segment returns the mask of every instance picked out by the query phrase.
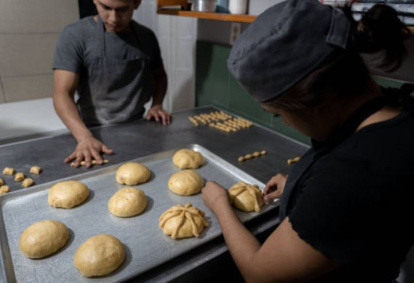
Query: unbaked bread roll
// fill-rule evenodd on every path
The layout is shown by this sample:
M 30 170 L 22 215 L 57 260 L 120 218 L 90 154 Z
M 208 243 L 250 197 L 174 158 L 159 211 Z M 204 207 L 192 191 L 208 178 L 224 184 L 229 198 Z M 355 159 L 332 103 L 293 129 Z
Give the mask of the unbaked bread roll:
M 75 254 L 74 260 L 74 264 L 81 274 L 86 277 L 103 276 L 109 274 L 117 269 L 125 260 L 125 252 L 124 245 L 114 236 L 107 234 L 101 234 L 92 237 L 79 246 Z
M 6 185 L 0 185 L 0 195 L 6 194 L 6 193 L 10 192 L 10 187 Z
M 198 152 L 190 149 L 181 149 L 177 151 L 176 151 L 174 155 L 172 160 L 174 165 L 181 169 L 194 169 L 198 168 L 204 164 L 204 159 L 201 153 Z
M 260 212 L 260 208 L 263 204 L 263 195 L 261 191 L 257 185 L 253 185 L 240 181 L 231 187 L 228 191 L 232 205 L 241 210 L 247 212 L 251 212 L 253 211 Z
M 53 254 L 62 248 L 67 242 L 69 238 L 69 232 L 66 226 L 61 222 L 54 220 L 44 220 L 35 223 L 31 225 L 21 234 L 19 244 L 20 249 L 25 256 L 29 258 L 42 258 Z
M 185 206 L 178 204 L 172 207 L 166 211 L 160 216 L 159 221 L 159 225 L 160 227 L 166 235 L 170 235 L 172 239 L 192 237 L 199 237 L 200 234 L 208 224 L 204 217 L 204 212 L 188 203 L 186 203 Z
M 145 193 L 140 189 L 128 187 L 119 190 L 111 197 L 108 203 L 108 208 L 110 212 L 116 216 L 121 217 L 129 217 L 137 215 L 144 211 L 146 207 L 147 203 L 147 199 Z
M 122 165 L 117 169 L 116 174 L 116 180 L 119 184 L 124 185 L 136 185 L 147 182 L 151 177 L 151 173 L 149 169 L 144 165 L 137 162 L 129 162 Z
M 72 208 L 77 206 L 84 202 L 88 198 L 89 194 L 88 187 L 84 184 L 78 181 L 72 180 L 67 181 L 63 181 L 53 185 L 49 191 L 48 200 L 49 205 L 54 207 L 61 208 Z
M 193 170 L 184 170 L 173 174 L 170 178 L 168 182 L 169 189 L 176 194 L 181 195 L 192 195 L 200 192 L 203 185 L 203 180 L 197 171 Z

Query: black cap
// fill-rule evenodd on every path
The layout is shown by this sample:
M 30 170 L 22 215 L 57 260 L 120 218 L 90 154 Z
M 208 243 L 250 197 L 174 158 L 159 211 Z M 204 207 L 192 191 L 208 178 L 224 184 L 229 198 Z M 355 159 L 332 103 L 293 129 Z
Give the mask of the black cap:
M 233 75 L 258 103 L 273 100 L 293 86 L 317 68 L 323 60 L 337 48 L 346 48 L 351 27 L 351 23 L 341 10 L 321 3 L 316 0 L 289 0 L 273 6 L 257 17 L 241 35 L 234 44 L 227 62 L 229 70 Z

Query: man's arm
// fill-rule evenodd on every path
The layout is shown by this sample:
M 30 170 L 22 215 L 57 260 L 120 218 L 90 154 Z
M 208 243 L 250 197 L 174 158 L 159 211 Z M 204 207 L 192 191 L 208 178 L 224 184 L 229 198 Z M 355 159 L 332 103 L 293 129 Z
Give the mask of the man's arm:
M 170 124 L 171 120 L 171 116 L 168 112 L 164 111 L 162 107 L 162 103 L 165 97 L 167 89 L 168 82 L 167 77 L 165 70 L 163 66 L 162 66 L 154 71 L 155 82 L 155 86 L 154 93 L 152 99 L 152 104 L 147 114 L 147 118 L 149 121 L 152 117 L 157 121 L 161 120 L 163 124 Z
M 99 165 L 103 162 L 100 152 L 110 154 L 114 153 L 99 141 L 95 139 L 84 123 L 80 115 L 74 100 L 75 93 L 79 80 L 79 75 L 75 73 L 63 70 L 54 70 L 54 92 L 53 96 L 54 106 L 56 112 L 62 121 L 71 132 L 78 144 L 74 152 L 65 159 L 65 162 L 69 162 L 74 159 L 75 166 L 79 166 L 81 161 L 85 159 L 86 167 L 90 167 L 92 164 L 92 159 L 96 160 Z

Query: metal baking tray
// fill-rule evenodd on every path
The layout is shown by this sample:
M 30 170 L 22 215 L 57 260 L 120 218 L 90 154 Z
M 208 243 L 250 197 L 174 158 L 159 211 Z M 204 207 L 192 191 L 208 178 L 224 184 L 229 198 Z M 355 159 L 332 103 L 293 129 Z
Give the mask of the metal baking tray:
M 91 237 L 103 233 L 108 233 L 118 238 L 126 248 L 126 260 L 118 270 L 108 276 L 99 278 L 98 282 L 115 282 L 129 279 L 170 260 L 221 235 L 221 231 L 217 220 L 214 215 L 204 204 L 200 193 L 192 196 L 179 196 L 170 191 L 167 184 L 170 176 L 180 170 L 171 163 L 175 149 L 132 160 L 146 165 L 152 172 L 152 179 L 147 183 L 136 186 L 144 191 L 148 200 L 147 208 L 142 214 L 129 218 L 117 218 L 108 211 L 107 205 L 109 198 L 122 186 L 116 183 L 115 174 L 119 164 L 48 183 L 0 197 L 0 244 L 2 265 L 4 276 L 0 281 L 13 282 L 56 282 L 57 278 L 60 282 L 89 282 L 97 279 L 83 277 L 74 266 L 73 261 L 74 255 L 79 245 Z M 58 253 L 43 259 L 32 260 L 25 257 L 19 249 L 20 234 L 31 224 L 44 219 L 53 219 L 65 223 L 70 232 L 70 239 L 67 245 Z M 159 216 L 172 205 L 190 203 L 205 212 L 209 225 L 201 234 L 199 238 L 190 238 L 175 240 L 164 234 L 158 225 Z M 205 158 L 205 165 L 197 170 L 205 180 L 213 180 L 228 188 L 239 181 L 256 184 L 263 190 L 264 184 L 199 145 L 183 146 L 200 152 Z M 72 209 L 58 209 L 49 206 L 47 200 L 49 187 L 62 180 L 78 180 L 87 185 L 90 190 L 90 196 L 84 204 Z M 247 222 L 275 206 L 263 206 L 261 213 L 236 211 L 242 222 Z

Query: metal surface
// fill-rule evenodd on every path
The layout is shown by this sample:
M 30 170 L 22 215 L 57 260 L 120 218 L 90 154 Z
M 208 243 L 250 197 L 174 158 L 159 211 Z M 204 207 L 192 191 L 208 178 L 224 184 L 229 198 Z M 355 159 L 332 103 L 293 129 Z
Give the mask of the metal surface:
M 171 161 L 174 149 L 134 160 L 147 166 L 153 172 L 150 182 L 136 186 L 142 189 L 147 196 L 148 206 L 144 213 L 134 217 L 126 218 L 119 218 L 114 216 L 108 211 L 107 204 L 110 197 L 120 188 L 125 187 L 116 183 L 115 176 L 117 165 L 92 172 L 82 174 L 73 178 L 87 185 L 91 192 L 90 197 L 87 202 L 73 209 L 59 209 L 50 207 L 47 202 L 48 190 L 55 182 L 42 185 L 33 190 L 28 190 L 9 195 L 0 200 L 1 209 L 6 233 L 2 233 L 1 237 L 7 237 L 9 245 L 0 247 L 10 251 L 12 266 L 6 268 L 7 277 L 14 281 L 12 271 L 17 281 L 22 282 L 55 282 L 57 278 L 65 282 L 88 282 L 94 279 L 84 278 L 77 270 L 73 264 L 73 258 L 77 248 L 85 241 L 92 236 L 103 233 L 108 233 L 120 239 L 125 245 L 127 252 L 127 257 L 124 265 L 112 275 L 99 279 L 100 282 L 112 282 L 126 279 L 140 274 L 158 265 L 174 258 L 203 244 L 220 235 L 221 231 L 217 220 L 204 205 L 200 193 L 192 196 L 179 196 L 169 191 L 167 183 L 173 173 L 180 171 Z M 53 219 L 63 222 L 69 228 L 71 236 L 68 245 L 60 252 L 44 259 L 32 260 L 25 257 L 19 249 L 19 239 L 21 234 L 30 224 L 46 219 Z M 163 234 L 158 225 L 158 218 L 165 211 L 176 204 L 185 204 L 188 201 L 205 212 L 209 225 L 203 232 L 199 238 L 193 238 L 174 240 Z M 193 145 L 188 147 L 200 152 L 205 158 L 206 164 L 197 170 L 204 179 L 214 179 L 228 188 L 239 181 L 256 184 L 263 190 L 264 184 L 234 167 L 201 146 Z M 259 213 L 247 213 L 237 211 L 240 219 L 244 222 L 254 219 Z M 276 206 L 263 206 L 263 214 Z
M 126 124 L 101 127 L 91 129 L 94 135 L 115 151 L 114 155 L 104 157 L 111 162 L 103 166 L 95 166 L 91 169 L 71 167 L 62 161 L 75 149 L 76 141 L 68 134 L 63 134 L 7 144 L 0 146 L 0 169 L 10 165 L 18 171 L 28 172 L 31 165 L 37 165 L 43 167 L 43 173 L 38 176 L 33 176 L 37 186 L 25 190 L 37 192 L 41 186 L 61 179 L 74 178 L 84 173 L 93 174 L 130 160 L 182 147 L 191 144 L 198 144 L 229 163 L 235 169 L 239 169 L 261 182 L 265 183 L 278 172 L 288 173 L 290 169 L 287 163 L 287 159 L 302 155 L 306 150 L 307 146 L 257 125 L 234 133 L 227 133 L 204 126 L 195 127 L 187 117 L 219 110 L 211 107 L 204 107 L 173 114 L 173 123 L 167 127 L 152 121 L 140 120 Z M 161 264 L 134 279 L 143 282 L 164 282 L 172 280 L 212 260 L 227 251 L 226 247 L 222 238 L 218 237 L 174 259 Z M 248 222 L 247 226 L 254 234 L 259 234 L 277 224 L 277 208 L 267 213 L 261 213 L 260 217 Z M 264 149 L 267 151 L 267 155 L 241 163 L 236 160 L 239 156 Z M 22 189 L 19 183 L 13 181 L 12 177 L 2 176 L 6 183 L 11 186 L 12 194 L 20 194 Z M 13 263 L 7 261 L 7 253 L 3 251 L 3 255 L 0 259 L 0 267 Z M 3 247 L 5 239 L 1 236 L 0 243 Z M 217 176 L 205 177 L 217 181 Z M 10 222 L 12 226 L 20 223 Z M 157 222 L 159 216 L 153 216 Z M 4 268 L 0 268 L 0 277 Z M 21 212 L 15 211 L 16 217 Z M 4 255 L 6 260 L 2 262 Z

